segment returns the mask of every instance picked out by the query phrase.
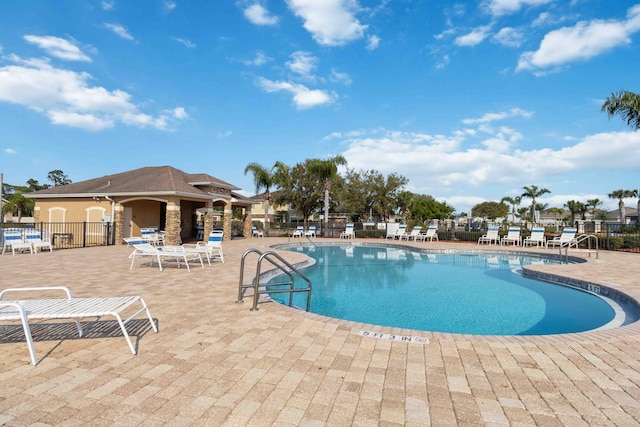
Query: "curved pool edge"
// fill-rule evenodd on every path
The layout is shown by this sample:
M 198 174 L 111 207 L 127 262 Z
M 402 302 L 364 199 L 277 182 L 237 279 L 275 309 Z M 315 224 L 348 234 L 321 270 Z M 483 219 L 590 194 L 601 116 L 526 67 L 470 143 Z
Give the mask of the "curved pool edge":
M 476 342 L 489 342 L 520 343 L 533 342 L 538 343 L 571 341 L 569 342 L 602 341 L 631 335 L 640 334 L 640 321 L 636 320 L 622 326 L 606 328 L 601 327 L 587 331 L 559 334 L 535 335 L 482 335 L 427 331 L 377 325 L 352 321 L 330 317 L 281 304 L 269 299 L 288 313 L 292 312 L 296 315 L 349 328 L 357 335 L 364 329 L 381 334 L 419 336 L 431 339 L 464 339 Z M 597 286 L 615 298 L 620 298 L 636 309 L 640 318 L 640 292 L 637 298 L 631 289 L 626 289 L 625 285 L 595 280 L 587 280 L 573 277 L 564 270 L 564 275 L 539 270 L 542 268 L 562 269 L 572 265 L 594 265 L 601 261 L 572 255 L 568 256 L 550 253 L 536 248 L 498 249 L 474 249 L 475 245 L 469 244 L 466 248 L 436 247 L 421 247 L 412 242 L 401 242 L 389 243 L 365 241 L 357 242 L 330 241 L 319 243 L 323 245 L 336 245 L 340 246 L 353 245 L 395 247 L 416 250 L 426 253 L 491 253 L 507 255 L 536 255 L 546 258 L 570 260 L 570 264 L 538 266 L 534 265 L 524 267 L 529 274 L 540 275 L 536 279 L 571 287 L 587 292 L 590 286 Z M 290 242 L 271 245 L 272 248 L 281 250 L 285 247 L 308 245 L 308 242 Z

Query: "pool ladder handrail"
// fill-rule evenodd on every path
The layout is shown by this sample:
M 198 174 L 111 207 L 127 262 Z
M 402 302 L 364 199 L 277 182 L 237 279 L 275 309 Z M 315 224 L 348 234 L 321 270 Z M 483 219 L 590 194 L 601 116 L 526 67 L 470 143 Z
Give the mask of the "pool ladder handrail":
M 591 252 L 596 252 L 596 259 L 599 259 L 598 238 L 596 235 L 590 234 L 577 235 L 576 239 L 565 245 L 561 245 L 559 251 L 561 256 L 563 247 L 565 248 L 565 259 L 568 264 L 568 256 L 569 250 L 573 245 L 579 251 L 578 245 L 583 242 L 587 241 L 587 247 L 586 251 L 589 253 L 589 257 L 591 256 Z M 594 249 L 592 249 L 592 240 L 594 243 Z
M 255 248 L 251 248 L 244 252 L 241 259 L 238 298 L 237 303 L 243 303 L 244 293 L 246 289 L 253 288 L 254 290 L 252 307 L 249 311 L 255 311 L 259 310 L 257 306 L 260 294 L 281 293 L 289 293 L 289 307 L 293 306 L 292 295 L 297 292 L 307 292 L 306 311 L 310 310 L 310 301 L 312 286 L 311 281 L 295 267 L 274 251 L 267 251 L 263 252 Z M 289 289 L 280 289 L 266 290 L 267 284 L 260 284 L 261 267 L 264 260 L 269 262 L 289 277 L 290 281 L 288 282 L 273 284 L 280 286 L 285 285 L 289 285 Z M 256 273 L 252 283 L 246 284 L 243 283 L 245 260 L 250 253 L 257 253 L 259 257 L 256 264 Z M 307 283 L 307 288 L 294 288 L 295 279 L 292 271 Z M 280 262 L 279 264 L 275 259 Z

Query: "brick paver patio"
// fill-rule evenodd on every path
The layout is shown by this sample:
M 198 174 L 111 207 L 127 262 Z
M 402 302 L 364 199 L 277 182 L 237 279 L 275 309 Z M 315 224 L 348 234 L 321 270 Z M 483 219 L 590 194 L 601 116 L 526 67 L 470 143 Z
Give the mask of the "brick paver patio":
M 157 335 L 141 321 L 132 325 L 138 340 L 138 355 L 131 354 L 122 335 L 104 328 L 111 318 L 86 327 L 88 338 L 77 339 L 74 322 L 35 324 L 33 328 L 40 363 L 33 367 L 18 322 L 0 325 L 0 425 L 52 425 L 79 426 L 122 425 L 333 426 L 416 425 L 536 425 L 547 426 L 640 425 L 640 326 L 633 324 L 615 329 L 576 334 L 540 337 L 486 337 L 399 330 L 325 318 L 272 303 L 261 304 L 258 312 L 249 312 L 250 302 L 236 304 L 241 253 L 252 246 L 264 250 L 287 239 L 266 238 L 225 241 L 225 263 L 187 269 L 147 267 L 137 263 L 129 272 L 128 248 L 122 246 L 79 249 L 0 257 L 0 288 L 64 284 L 78 297 L 142 295 L 161 329 Z M 640 266 L 638 254 L 601 252 L 598 261 L 593 255 L 586 264 L 539 266 L 535 268 L 619 289 L 640 300 Z M 430 338 L 427 345 L 359 336 L 361 329 Z M 417 242 L 415 247 L 477 249 L 477 245 Z M 287 253 L 287 259 L 300 262 L 302 254 Z

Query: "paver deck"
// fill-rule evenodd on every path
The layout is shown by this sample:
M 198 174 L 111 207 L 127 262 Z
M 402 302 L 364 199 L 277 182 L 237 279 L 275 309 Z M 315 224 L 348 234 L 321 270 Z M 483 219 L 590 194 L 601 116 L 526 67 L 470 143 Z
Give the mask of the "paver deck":
M 0 257 L 0 288 L 45 285 L 67 285 L 77 297 L 137 295 L 144 297 L 161 331 L 157 334 L 141 323 L 138 329 L 138 355 L 131 355 L 121 336 L 107 328 L 109 319 L 85 327 L 88 338 L 78 339 L 73 322 L 35 324 L 33 331 L 40 363 L 33 367 L 18 323 L 0 327 L 0 425 L 144 425 L 309 426 L 536 425 L 551 426 L 640 425 L 640 326 L 636 324 L 603 331 L 543 337 L 490 337 L 409 331 L 330 319 L 271 303 L 263 303 L 257 312 L 249 312 L 250 302 L 236 304 L 241 253 L 252 246 L 264 250 L 287 239 L 237 239 L 224 244 L 225 263 L 187 269 L 136 266 L 129 272 L 129 248 L 122 246 L 79 249 Z M 640 300 L 640 259 L 638 254 L 601 252 L 598 261 L 593 255 L 586 264 L 535 267 L 618 289 Z M 361 330 L 429 337 L 428 345 L 359 336 Z M 479 249 L 476 245 L 442 242 L 401 243 L 430 248 Z M 300 261 L 301 254 L 287 253 L 287 260 Z M 493 244 L 482 249 L 501 249 Z M 379 243 L 383 240 L 356 240 Z

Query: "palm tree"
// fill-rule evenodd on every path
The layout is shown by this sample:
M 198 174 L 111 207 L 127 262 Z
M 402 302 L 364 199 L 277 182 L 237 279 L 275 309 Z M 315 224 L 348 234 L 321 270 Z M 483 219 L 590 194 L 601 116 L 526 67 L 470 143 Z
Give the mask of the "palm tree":
M 564 209 L 556 207 L 555 207 L 548 209 L 548 213 L 549 212 L 554 214 L 554 218 L 556 229 L 557 231 L 558 227 L 558 215 L 564 213 Z
M 330 181 L 336 177 L 338 166 L 345 166 L 347 163 L 346 159 L 341 155 L 337 155 L 325 160 L 315 159 L 311 160 L 309 166 L 309 171 L 320 179 L 320 180 L 324 182 L 324 217 L 325 231 L 328 227 Z
M 608 197 L 612 199 L 619 199 L 619 215 L 620 222 L 623 226 L 626 221 L 625 205 L 623 199 L 625 198 L 636 197 L 638 194 L 638 190 L 624 190 L 620 189 L 608 194 Z
M 597 198 L 593 199 L 587 200 L 586 206 L 591 208 L 592 219 L 595 220 L 595 214 L 597 207 L 603 204 L 604 203 Z
M 539 189 L 536 185 L 532 185 L 529 187 L 526 186 L 522 188 L 526 191 L 520 196 L 523 198 L 527 197 L 532 199 L 531 214 L 532 222 L 535 222 L 535 216 L 536 206 L 537 200 L 536 199 L 542 195 L 547 194 L 552 192 L 544 187 Z
M 570 218 L 571 225 L 573 226 L 575 222 L 575 218 L 576 214 L 581 213 L 585 206 L 582 202 L 571 200 L 564 205 L 569 211 L 571 215 Z
M 406 217 L 408 212 L 410 212 L 409 206 L 414 198 L 414 194 L 408 191 L 403 191 L 398 193 L 396 200 L 397 206 L 400 210 L 403 219 L 406 224 Z
M 269 224 L 268 215 L 269 211 L 270 189 L 274 184 L 274 174 L 258 163 L 253 162 L 245 167 L 244 173 L 245 175 L 249 172 L 253 173 L 256 192 L 258 195 L 262 189 L 265 189 L 264 196 L 264 218 L 265 234 L 268 235 Z
M 512 209 L 511 213 L 512 217 L 512 222 L 515 222 L 516 211 L 516 207 L 520 205 L 522 198 L 521 196 L 510 197 L 506 196 L 508 197 L 503 197 L 500 202 L 502 203 L 506 202 L 512 205 Z
M 609 119 L 618 114 L 627 124 L 629 126 L 635 130 L 640 130 L 640 95 L 624 90 L 615 93 L 612 93 L 612 95 L 606 99 L 601 108 L 601 111 L 608 114 Z
M 526 228 L 527 224 L 527 217 L 529 213 L 529 209 L 525 207 L 521 208 L 519 208 L 516 215 L 522 220 L 520 221 L 524 221 L 524 225 Z

